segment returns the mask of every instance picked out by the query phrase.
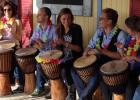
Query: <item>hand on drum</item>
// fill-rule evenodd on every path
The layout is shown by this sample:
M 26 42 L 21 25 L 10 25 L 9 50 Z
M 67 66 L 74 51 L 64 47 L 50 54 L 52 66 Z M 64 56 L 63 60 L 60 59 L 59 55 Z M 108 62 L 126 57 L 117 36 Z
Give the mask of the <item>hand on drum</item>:
M 17 40 L 13 38 L 12 41 L 14 41 L 16 46 L 16 49 L 19 49 L 20 47 L 20 42 Z
M 53 40 L 52 42 L 51 40 L 51 46 L 52 48 L 56 48 L 57 46 L 57 40 Z
M 33 47 L 38 48 L 36 49 L 40 49 L 42 46 L 43 42 L 39 39 L 38 40 L 34 40 L 33 43 Z
M 123 59 L 122 60 L 129 62 L 136 59 L 135 58 L 134 56 L 125 56 L 121 58 Z
M 99 51 L 96 49 L 91 49 L 88 51 L 88 55 L 95 55 L 99 54 Z
M 98 53 L 100 52 L 96 49 L 91 49 L 87 48 L 83 54 L 83 56 L 94 55 L 100 54 Z
M 2 29 L 0 29 L 0 41 L 2 39 L 4 30 Z
M 2 39 L 2 35 L 0 33 L 0 41 Z

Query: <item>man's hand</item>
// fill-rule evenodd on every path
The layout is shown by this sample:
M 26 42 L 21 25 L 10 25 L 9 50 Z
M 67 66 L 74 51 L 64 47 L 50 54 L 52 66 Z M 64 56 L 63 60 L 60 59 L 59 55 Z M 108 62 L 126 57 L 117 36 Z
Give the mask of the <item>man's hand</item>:
M 38 40 L 35 40 L 31 43 L 33 43 L 33 47 L 38 48 L 36 49 L 40 49 L 42 47 L 43 43 L 40 39 L 36 39 Z
M 83 56 L 93 55 L 95 55 L 99 54 L 99 51 L 96 49 L 95 49 L 88 48 L 84 51 Z
M 122 60 L 130 62 L 130 61 L 135 60 L 135 57 L 133 56 L 126 56 L 122 57 Z
M 124 45 L 122 43 L 118 42 L 114 44 L 117 48 L 123 49 L 124 47 Z
M 96 49 L 91 49 L 88 51 L 88 55 L 95 55 L 99 54 L 99 51 Z
M 52 42 L 51 40 L 51 46 L 52 48 L 56 48 L 57 46 L 57 40 L 53 40 Z

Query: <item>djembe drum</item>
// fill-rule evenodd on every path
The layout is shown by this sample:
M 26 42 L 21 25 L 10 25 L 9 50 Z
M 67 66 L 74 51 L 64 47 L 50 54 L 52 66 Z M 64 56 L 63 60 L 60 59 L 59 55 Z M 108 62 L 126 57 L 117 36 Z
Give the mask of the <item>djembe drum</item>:
M 13 65 L 13 56 L 14 50 L 12 49 L 15 45 L 15 42 L 14 41 L 6 40 L 2 40 L 4 41 L 0 41 L 0 96 L 8 95 L 11 94 L 11 88 L 9 76 L 9 72 L 10 72 Z
M 113 93 L 113 100 L 125 100 L 125 96 L 124 94 L 128 78 L 129 71 L 128 64 L 127 62 L 119 60 L 113 60 L 115 61 L 111 61 L 101 66 L 100 70 L 102 75 L 102 77 L 104 81 Z
M 37 62 L 42 64 L 41 65 L 42 70 L 46 76 L 50 79 L 51 87 L 51 94 L 52 100 L 65 100 L 65 98 L 67 95 L 66 87 L 62 79 L 61 78 L 61 70 L 60 63 L 60 59 L 62 55 L 62 52 L 59 50 L 49 50 L 51 51 L 47 51 L 39 54 L 36 58 Z
M 96 65 L 96 59 L 97 59 L 95 55 L 90 55 L 88 56 L 83 56 L 77 59 L 74 63 L 74 67 L 76 70 L 78 74 L 83 81 L 83 82 L 88 83 L 89 79 L 97 72 L 98 68 Z
M 17 62 L 22 71 L 25 75 L 25 81 L 24 92 L 29 93 L 29 94 L 32 93 L 35 87 L 35 70 L 36 62 L 35 57 L 37 53 L 37 49 L 33 48 L 20 48 L 22 49 L 18 49 L 15 53 Z

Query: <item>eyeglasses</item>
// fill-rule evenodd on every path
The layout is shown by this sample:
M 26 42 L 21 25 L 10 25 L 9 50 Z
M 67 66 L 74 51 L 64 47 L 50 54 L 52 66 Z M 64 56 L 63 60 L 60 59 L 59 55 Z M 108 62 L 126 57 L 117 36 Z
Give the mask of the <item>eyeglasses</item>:
M 109 18 L 99 17 L 99 21 L 108 19 Z
M 13 9 L 8 8 L 10 9 L 4 9 L 4 12 L 8 11 L 8 12 L 12 10 Z

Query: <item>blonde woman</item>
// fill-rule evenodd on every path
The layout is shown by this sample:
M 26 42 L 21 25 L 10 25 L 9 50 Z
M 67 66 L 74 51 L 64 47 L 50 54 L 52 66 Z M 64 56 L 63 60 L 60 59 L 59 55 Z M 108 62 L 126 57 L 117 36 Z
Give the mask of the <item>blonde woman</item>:
M 16 45 L 19 49 L 20 45 L 21 38 L 22 32 L 22 28 L 21 21 L 19 19 L 15 18 L 15 17 L 17 13 L 16 11 L 17 9 L 16 5 L 11 1 L 5 0 L 7 1 L 3 1 L 2 3 L 2 7 L 4 14 L 5 15 L 1 18 L 0 23 L 0 33 L 2 37 L 0 38 L 3 40 L 14 40 L 16 44 Z M 14 67 L 13 68 L 11 73 L 10 73 L 11 75 L 9 76 L 13 77 L 13 75 L 16 81 L 15 82 L 16 86 L 15 88 L 19 89 L 17 90 L 23 90 L 23 85 L 22 87 L 23 83 L 22 76 L 21 72 L 22 73 L 17 65 Z M 20 86 L 20 89 L 19 88 Z

